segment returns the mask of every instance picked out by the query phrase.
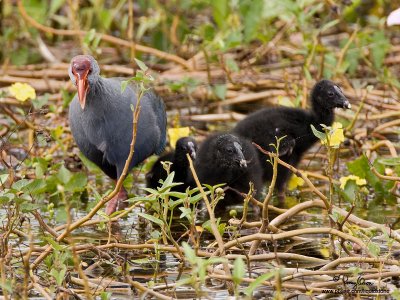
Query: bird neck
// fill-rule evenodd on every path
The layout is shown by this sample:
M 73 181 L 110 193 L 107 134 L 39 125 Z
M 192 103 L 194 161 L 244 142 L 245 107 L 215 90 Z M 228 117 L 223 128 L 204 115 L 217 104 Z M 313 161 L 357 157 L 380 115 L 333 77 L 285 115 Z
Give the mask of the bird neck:
M 97 107 L 101 106 L 98 103 L 104 101 L 109 97 L 103 97 L 105 96 L 107 92 L 106 83 L 105 79 L 100 76 L 99 76 L 97 80 L 93 83 L 91 83 L 87 94 L 86 101 L 88 106 L 92 106 L 94 103 Z
M 187 168 L 189 166 L 189 162 L 186 156 L 186 153 L 180 153 L 175 151 L 174 159 L 175 163 L 183 168 Z
M 318 130 L 321 130 L 322 128 L 320 124 L 323 124 L 327 126 L 331 126 L 334 120 L 334 109 L 332 108 L 321 107 L 320 105 L 316 105 L 314 104 L 312 108 L 313 124 Z

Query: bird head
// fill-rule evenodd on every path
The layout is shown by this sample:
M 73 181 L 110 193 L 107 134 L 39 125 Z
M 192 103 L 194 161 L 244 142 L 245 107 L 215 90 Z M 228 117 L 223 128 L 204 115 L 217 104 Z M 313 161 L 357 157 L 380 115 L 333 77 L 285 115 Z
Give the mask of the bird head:
M 350 103 L 343 93 L 339 86 L 331 81 L 327 80 L 321 80 L 315 85 L 311 94 L 313 105 L 317 105 L 321 107 L 324 107 L 328 109 L 332 109 L 337 107 L 339 108 L 350 109 L 351 105 Z
M 247 168 L 247 162 L 245 158 L 240 140 L 237 137 L 230 134 L 226 134 L 219 137 L 217 143 L 217 161 L 223 165 L 228 166 L 234 166 L 237 164 L 242 168 Z
M 183 137 L 178 140 L 176 144 L 176 151 L 180 153 L 184 153 L 185 155 L 185 160 L 186 158 L 186 154 L 189 154 L 192 160 L 196 160 L 197 145 L 196 141 L 193 138 L 189 137 Z
M 77 88 L 78 93 L 78 97 L 80 104 L 81 108 L 84 109 L 86 101 L 86 97 L 89 90 L 91 86 L 94 86 L 98 79 L 100 71 L 99 67 L 96 61 L 92 56 L 88 55 L 78 55 L 73 58 L 70 65 L 69 70 L 69 75 L 71 80 Z

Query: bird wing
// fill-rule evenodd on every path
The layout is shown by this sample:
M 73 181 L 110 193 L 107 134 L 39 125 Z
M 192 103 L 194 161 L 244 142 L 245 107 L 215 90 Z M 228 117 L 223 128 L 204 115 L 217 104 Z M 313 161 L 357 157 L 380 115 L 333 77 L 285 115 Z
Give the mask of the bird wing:
M 117 175 L 116 168 L 107 161 L 104 156 L 104 151 L 101 151 L 101 147 L 99 147 L 91 143 L 85 132 L 82 120 L 82 115 L 80 106 L 76 95 L 71 103 L 69 113 L 69 119 L 71 131 L 76 143 L 83 154 L 86 157 L 91 161 L 95 163 L 104 172 L 111 178 L 116 179 Z
M 116 165 L 119 173 L 121 172 L 128 156 L 132 137 L 133 111 L 132 113 L 131 106 L 135 107 L 137 103 L 137 88 L 133 85 L 129 85 L 122 94 L 115 94 L 116 92 L 120 93 L 120 88 L 121 80 L 112 78 L 114 79 L 108 79 L 109 93 L 113 92 L 114 94 L 108 95 L 109 111 L 105 119 L 107 131 L 105 139 L 106 145 L 105 155 L 108 161 Z M 136 135 L 134 155 L 129 168 L 136 166 L 152 154 L 159 153 L 163 150 L 166 143 L 166 116 L 164 104 L 161 99 L 154 92 L 146 92 L 142 97 L 140 104 L 140 112 L 138 120 Z

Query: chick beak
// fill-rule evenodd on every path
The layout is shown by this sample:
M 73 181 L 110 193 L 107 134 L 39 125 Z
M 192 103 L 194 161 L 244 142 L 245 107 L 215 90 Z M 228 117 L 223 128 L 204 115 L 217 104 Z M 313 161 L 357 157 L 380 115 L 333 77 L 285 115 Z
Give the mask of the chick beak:
M 196 158 L 196 152 L 194 144 L 191 142 L 188 143 L 189 149 L 189 154 L 192 160 L 195 160 Z
M 89 71 L 88 69 L 87 71 L 81 72 L 76 72 L 75 75 L 76 82 L 78 93 L 78 97 L 82 110 L 84 109 L 86 100 L 86 97 L 89 86 L 87 78 Z
M 338 94 L 339 94 L 340 99 L 341 107 L 345 109 L 349 109 L 351 108 L 351 104 L 350 103 L 339 87 L 335 85 L 334 88 L 337 93 Z M 340 107 L 340 104 L 339 105 Z
M 239 156 L 238 157 L 239 164 L 241 168 L 245 168 L 247 167 L 247 163 L 243 153 L 242 150 L 241 146 L 236 142 L 234 142 L 234 147 L 235 147 L 237 152 L 235 153 Z
M 241 168 L 247 168 L 247 163 L 245 159 L 241 159 L 239 163 Z
M 347 109 L 351 109 L 351 104 L 350 103 L 346 98 L 343 103 L 343 108 Z

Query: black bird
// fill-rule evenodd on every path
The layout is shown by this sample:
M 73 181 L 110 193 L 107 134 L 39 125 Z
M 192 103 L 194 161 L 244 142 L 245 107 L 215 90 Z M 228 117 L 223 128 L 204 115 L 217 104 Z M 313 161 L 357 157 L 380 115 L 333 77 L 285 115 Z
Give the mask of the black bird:
M 175 191 L 184 192 L 188 185 L 189 163 L 186 154 L 189 154 L 193 162 L 196 158 L 197 144 L 193 138 L 189 137 L 184 137 L 179 139 L 176 143 L 175 151 L 168 152 L 160 157 L 158 159 L 154 164 L 150 172 L 146 174 L 147 187 L 153 188 L 154 189 L 160 186 L 159 180 L 161 179 L 165 180 L 167 176 L 167 172 L 166 171 L 161 163 L 163 161 L 168 161 L 172 163 L 170 170 L 175 172 L 174 178 L 174 182 L 180 182 L 184 184 L 177 186 L 172 189 Z
M 262 109 L 251 114 L 237 124 L 233 132 L 242 136 L 259 145 L 264 149 L 273 152 L 277 151 L 269 144 L 276 144 L 276 137 L 281 137 L 286 136 L 282 141 L 279 151 L 279 155 L 282 160 L 294 166 L 298 164 L 302 156 L 318 139 L 312 132 L 311 124 L 319 131 L 323 131 L 321 124 L 331 126 L 334 120 L 334 108 L 341 108 L 350 109 L 351 105 L 339 87 L 334 83 L 328 80 L 320 80 L 314 87 L 311 93 L 311 103 L 312 107 L 309 111 L 301 109 L 284 107 L 270 108 Z M 284 199 L 286 184 L 291 173 L 287 168 L 279 165 L 276 186 L 280 200 Z M 266 162 L 267 156 L 259 152 L 259 157 L 264 170 L 263 175 L 263 181 L 269 181 L 272 179 L 272 169 L 271 164 Z
M 84 155 L 98 166 L 110 177 L 116 181 L 120 177 L 128 155 L 132 138 L 133 115 L 131 105 L 136 106 L 138 92 L 135 86 L 130 85 L 121 93 L 121 78 L 104 78 L 100 76 L 100 69 L 95 59 L 88 55 L 80 55 L 72 58 L 69 70 L 69 75 L 71 80 L 77 87 L 78 92 L 70 104 L 69 117 L 70 125 L 73 136 L 79 148 Z M 166 141 L 166 117 L 165 106 L 161 98 L 152 92 L 146 92 L 143 96 L 140 103 L 141 108 L 138 123 L 134 155 L 129 167 L 129 170 L 140 163 L 151 155 L 161 153 L 165 147 Z M 111 214 L 118 208 L 120 201 L 127 198 L 127 191 L 123 187 L 116 196 L 107 203 L 106 214 Z
M 263 184 L 261 176 L 262 170 L 258 159 L 257 152 L 252 144 L 246 139 L 230 134 L 224 134 L 218 133 L 210 136 L 200 145 L 194 167 L 199 179 L 202 184 L 214 185 L 224 183 L 228 186 L 225 191 L 224 203 L 234 204 L 243 202 L 243 198 L 240 193 L 248 193 L 249 189 L 249 181 L 253 182 L 255 190 L 255 197 L 257 198 L 262 189 Z M 195 187 L 195 183 L 190 183 Z

